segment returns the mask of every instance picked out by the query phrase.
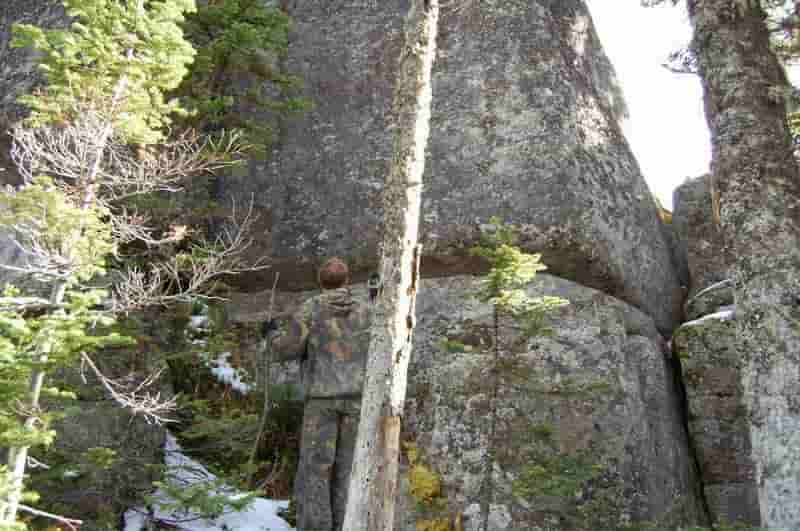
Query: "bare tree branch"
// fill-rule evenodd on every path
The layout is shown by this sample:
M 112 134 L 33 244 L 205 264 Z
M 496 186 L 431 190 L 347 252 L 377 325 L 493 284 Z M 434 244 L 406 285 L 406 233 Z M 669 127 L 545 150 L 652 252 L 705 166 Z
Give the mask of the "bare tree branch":
M 155 145 L 131 144 L 115 136 L 108 137 L 108 123 L 102 112 L 83 108 L 72 122 L 32 126 L 18 125 L 11 130 L 12 142 L 11 157 L 26 183 L 38 175 L 47 175 L 63 182 L 65 187 L 82 187 L 89 167 L 97 170 L 93 178 L 99 195 L 107 203 L 122 200 L 129 197 L 161 191 L 174 192 L 181 190 L 180 180 L 189 176 L 217 171 L 236 164 L 250 147 L 236 131 L 224 131 L 215 137 L 203 136 L 192 130 L 179 133 Z M 97 144 L 104 141 L 100 163 L 92 167 L 97 158 Z
M 36 516 L 45 517 L 57 521 L 66 525 L 73 531 L 77 531 L 78 527 L 83 524 L 82 520 L 69 518 L 37 509 L 23 504 L 18 504 L 18 509 Z
M 103 109 L 88 108 L 75 111 L 70 122 L 35 126 L 19 125 L 12 130 L 12 158 L 27 183 L 40 174 L 53 177 L 53 184 L 82 205 L 91 186 L 90 199 L 102 209 L 117 248 L 134 243 L 150 248 L 172 244 L 185 246 L 191 231 L 184 225 L 173 225 L 165 234 L 163 228 L 152 226 L 150 218 L 134 207 L 126 206 L 125 200 L 137 195 L 180 191 L 184 178 L 206 172 L 212 172 L 231 165 L 248 147 L 237 132 L 223 133 L 214 137 L 203 137 L 192 131 L 184 132 L 156 145 L 130 145 L 109 134 L 107 118 Z M 247 235 L 257 218 L 253 213 L 253 198 L 243 215 L 239 215 L 234 202 L 231 216 L 215 239 L 189 243 L 188 250 L 173 250 L 172 256 L 160 262 L 154 261 L 145 267 L 137 266 L 119 272 L 110 310 L 124 312 L 149 306 L 183 302 L 208 293 L 214 288 L 208 285 L 220 277 L 264 268 L 263 261 L 248 265 L 243 257 L 253 240 Z M 48 237 L 46 228 L 47 211 L 10 226 L 11 242 L 23 252 L 24 263 L 0 265 L 2 269 L 33 276 L 40 280 L 61 280 L 72 276 L 78 266 L 72 243 Z
M 64 306 L 61 305 L 55 305 L 46 299 L 39 297 L 0 297 L 0 311 L 10 311 L 20 313 L 34 313 L 50 311 Z
M 167 305 L 179 302 L 189 302 L 197 297 L 218 298 L 209 294 L 214 289 L 214 281 L 224 276 L 235 275 L 248 271 L 262 270 L 269 267 L 260 260 L 252 264 L 245 261 L 245 254 L 252 244 L 251 229 L 258 217 L 253 213 L 254 201 L 252 196 L 248 208 L 242 216 L 238 215 L 235 202 L 232 207 L 232 213 L 213 242 L 202 241 L 191 245 L 188 251 L 175 254 L 165 261 L 151 263 L 148 268 L 133 267 L 120 271 L 120 278 L 114 282 L 112 308 L 118 312 L 127 312 L 151 305 Z
M 39 280 L 60 280 L 71 276 L 77 268 L 72 242 L 51 237 L 47 230 L 47 206 L 43 204 L 37 206 L 40 210 L 37 216 L 30 216 L 13 224 L 4 226 L 9 230 L 5 235 L 5 239 L 22 253 L 24 259 L 15 265 L 11 264 L 0 264 L 0 269 L 29 275 Z
M 105 375 L 99 370 L 94 362 L 86 353 L 81 353 L 82 367 L 82 376 L 86 382 L 83 372 L 83 364 L 88 365 L 103 387 L 107 390 L 114 401 L 124 408 L 131 410 L 133 414 L 143 416 L 147 423 L 159 425 L 175 421 L 164 416 L 177 408 L 177 398 L 173 397 L 166 399 L 161 397 L 160 393 L 153 394 L 146 390 L 160 377 L 162 370 L 157 371 L 149 375 L 139 383 L 135 385 L 126 384 Z

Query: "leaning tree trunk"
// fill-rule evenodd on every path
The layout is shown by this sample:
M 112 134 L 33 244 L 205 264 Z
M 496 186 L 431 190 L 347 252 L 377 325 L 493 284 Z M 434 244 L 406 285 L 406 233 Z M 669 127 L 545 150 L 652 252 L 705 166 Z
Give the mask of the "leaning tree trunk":
M 438 0 L 412 0 L 406 24 L 405 44 L 401 53 L 399 74 L 394 101 L 397 131 L 393 158 L 383 193 L 384 229 L 380 272 L 383 280 L 383 289 L 375 304 L 358 436 L 351 474 L 346 512 L 343 528 L 349 531 L 392 531 L 398 472 L 400 424 L 406 392 L 407 372 L 411 349 L 416 294 L 419 286 L 420 247 L 417 243 L 422 182 L 429 129 L 431 98 L 431 72 L 434 59 L 439 7 Z
M 693 46 L 705 92 L 706 113 L 712 137 L 712 178 L 718 193 L 720 221 L 726 252 L 730 253 L 735 283 L 737 346 L 740 362 L 740 381 L 746 402 L 755 482 L 758 487 L 762 525 L 768 529 L 797 529 L 800 524 L 800 425 L 800 205 L 800 176 L 787 123 L 784 97 L 789 86 L 782 67 L 771 50 L 763 11 L 757 0 L 687 0 L 694 31 Z

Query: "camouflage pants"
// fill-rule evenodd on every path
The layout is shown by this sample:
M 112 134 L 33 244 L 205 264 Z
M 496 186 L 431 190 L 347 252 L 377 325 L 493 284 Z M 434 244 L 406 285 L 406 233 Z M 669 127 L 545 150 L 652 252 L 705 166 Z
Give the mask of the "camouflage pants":
M 300 458 L 295 484 L 295 498 L 298 504 L 297 519 L 297 531 L 341 531 L 345 512 L 348 483 L 357 434 L 361 399 L 320 399 L 310 398 L 305 406 L 301 439 Z

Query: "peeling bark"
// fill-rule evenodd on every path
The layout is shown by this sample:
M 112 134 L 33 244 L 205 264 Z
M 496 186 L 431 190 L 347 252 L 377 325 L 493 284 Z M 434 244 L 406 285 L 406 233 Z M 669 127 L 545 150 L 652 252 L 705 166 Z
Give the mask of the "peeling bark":
M 800 172 L 794 158 L 791 137 L 786 120 L 786 105 L 782 95 L 788 84 L 783 68 L 770 49 L 764 13 L 758 1 L 710 0 L 687 0 L 694 31 L 693 45 L 704 89 L 706 114 L 712 137 L 712 174 L 719 200 L 719 216 L 725 250 L 734 265 L 737 345 L 740 362 L 740 380 L 743 387 L 756 471 L 753 480 L 758 486 L 761 522 L 752 522 L 768 529 L 795 529 L 800 523 L 800 411 L 800 314 L 796 303 L 800 281 Z
M 406 24 L 405 45 L 401 55 L 398 82 L 395 92 L 394 109 L 397 131 L 393 159 L 383 192 L 384 212 L 384 230 L 380 271 L 384 286 L 375 303 L 360 422 L 351 475 L 346 513 L 343 528 L 349 531 L 389 531 L 393 530 L 394 510 L 398 477 L 400 427 L 406 392 L 408 366 L 410 357 L 419 269 L 418 232 L 422 181 L 429 130 L 431 99 L 431 74 L 435 53 L 439 11 L 438 0 L 412 0 Z

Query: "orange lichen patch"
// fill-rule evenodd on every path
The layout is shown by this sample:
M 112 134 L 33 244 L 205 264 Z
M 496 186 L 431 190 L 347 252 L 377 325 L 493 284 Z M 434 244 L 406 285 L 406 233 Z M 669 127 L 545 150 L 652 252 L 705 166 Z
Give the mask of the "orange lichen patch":
M 342 343 L 338 341 L 332 341 L 327 344 L 327 350 L 333 354 L 338 361 L 350 361 L 352 358 L 352 351 L 349 345 Z

